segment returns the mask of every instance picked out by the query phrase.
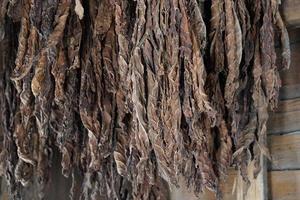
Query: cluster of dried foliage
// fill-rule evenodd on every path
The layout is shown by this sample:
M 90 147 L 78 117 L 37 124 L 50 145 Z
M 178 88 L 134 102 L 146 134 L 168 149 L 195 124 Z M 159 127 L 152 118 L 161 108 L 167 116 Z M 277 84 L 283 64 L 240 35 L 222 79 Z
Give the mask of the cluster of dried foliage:
M 178 179 L 183 179 L 186 185 L 198 195 L 205 187 L 219 194 L 219 186 L 229 166 L 236 166 L 247 183 L 248 179 L 247 168 L 250 161 L 255 161 L 255 175 L 259 170 L 260 154 L 269 155 L 265 146 L 266 124 L 268 117 L 268 109 L 275 109 L 280 83 L 279 70 L 289 67 L 290 55 L 288 35 L 278 10 L 278 0 L 214 0 L 202 2 L 193 0 L 2 0 L 0 7 L 0 105 L 1 173 L 7 181 L 9 192 L 13 199 L 22 198 L 21 187 L 37 182 L 40 198 L 44 197 L 46 185 L 51 177 L 49 170 L 52 166 L 54 149 L 58 148 L 61 155 L 62 174 L 67 177 L 71 176 L 73 181 L 70 193 L 72 199 L 168 199 L 168 184 L 178 185 Z

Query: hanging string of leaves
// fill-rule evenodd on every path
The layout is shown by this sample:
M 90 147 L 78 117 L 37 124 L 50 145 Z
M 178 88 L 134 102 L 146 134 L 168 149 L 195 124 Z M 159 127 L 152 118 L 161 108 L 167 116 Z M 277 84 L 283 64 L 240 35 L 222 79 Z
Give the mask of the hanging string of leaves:
M 268 110 L 276 107 L 280 84 L 279 71 L 289 67 L 290 55 L 288 34 L 278 10 L 278 0 L 213 0 L 204 2 L 207 9 L 201 9 L 202 4 L 194 0 L 45 0 L 25 0 L 21 1 L 3 0 L 0 6 L 0 129 L 1 138 L 0 173 L 5 177 L 12 199 L 21 198 L 21 188 L 30 184 L 36 178 L 40 198 L 45 197 L 47 183 L 51 177 L 49 171 L 52 166 L 53 153 L 57 147 L 61 155 L 62 174 L 67 177 L 72 176 L 73 184 L 70 192 L 73 199 L 168 199 L 168 185 L 178 185 L 178 180 L 183 178 L 185 184 L 194 190 L 195 194 L 200 194 L 204 187 L 219 193 L 220 182 L 224 179 L 230 166 L 236 166 L 247 183 L 248 181 L 247 167 L 251 161 L 255 161 L 255 176 L 260 170 L 260 154 L 270 156 L 265 145 Z M 275 46 L 281 47 L 275 52 Z

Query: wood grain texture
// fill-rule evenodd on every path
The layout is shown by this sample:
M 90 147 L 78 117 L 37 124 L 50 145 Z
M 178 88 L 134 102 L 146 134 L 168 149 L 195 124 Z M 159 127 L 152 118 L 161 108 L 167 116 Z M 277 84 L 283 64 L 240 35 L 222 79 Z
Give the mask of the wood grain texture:
M 300 11 L 299 13 L 300 7 L 300 1 L 298 0 L 283 0 L 282 3 L 282 8 L 284 19 L 286 22 L 288 26 L 293 27 L 300 27 Z
M 203 194 L 198 198 L 194 195 L 192 191 L 191 191 L 181 183 L 181 187 L 177 188 L 173 187 L 171 190 L 171 195 L 172 193 L 171 199 L 174 200 L 195 200 L 199 199 L 208 200 L 215 200 L 216 198 L 215 194 L 212 192 L 206 189 L 204 189 Z M 236 199 L 236 195 L 237 175 L 237 171 L 231 168 L 228 172 L 228 176 L 224 179 L 221 185 L 222 196 L 224 200 L 232 200 Z
M 268 173 L 269 189 L 270 199 L 275 200 L 299 200 L 300 198 L 300 171 L 298 170 L 295 170 L 291 171 L 273 171 Z
M 280 88 L 280 92 L 279 96 L 280 100 L 289 99 L 298 98 L 300 95 L 300 84 L 294 84 L 290 85 L 285 85 Z
M 298 132 L 294 134 L 282 135 L 273 135 L 268 138 L 269 147 L 272 157 L 272 161 L 269 166 L 269 170 L 278 170 L 295 169 L 299 169 L 300 167 L 300 132 Z
M 267 195 L 265 189 L 268 183 L 265 183 L 266 177 L 266 171 L 262 170 L 257 179 L 250 177 L 251 185 L 247 191 L 246 183 L 243 181 L 241 176 L 239 176 L 239 172 L 232 168 L 228 172 L 228 176 L 224 179 L 220 186 L 222 193 L 223 200 L 262 200 L 267 199 Z M 172 200 L 194 200 L 198 199 L 209 200 L 216 200 L 217 198 L 214 193 L 210 191 L 205 189 L 200 197 L 201 198 L 196 198 L 190 190 L 184 186 L 178 189 L 174 188 L 172 190 Z M 249 170 L 248 168 L 249 174 L 252 169 L 250 164 Z M 179 185 L 184 185 L 183 183 Z
M 299 200 L 300 194 L 300 170 L 293 170 L 291 171 L 274 171 L 268 172 L 268 198 L 264 199 L 281 200 Z M 236 192 L 235 187 L 243 185 L 240 181 L 236 179 L 237 171 L 233 170 L 227 179 L 226 183 L 222 186 L 224 193 L 224 200 L 247 199 L 242 197 L 238 197 Z M 209 200 L 213 200 L 217 199 L 209 192 L 206 192 L 200 199 Z M 253 188 L 251 188 L 247 191 L 251 194 L 251 200 L 261 199 L 259 196 L 255 196 L 255 193 L 253 193 Z
M 267 199 L 278 200 L 299 200 L 300 194 L 300 171 L 298 170 L 295 170 L 291 171 L 276 171 L 268 172 L 269 198 Z M 232 171 L 226 182 L 222 187 L 224 191 L 224 200 L 232 200 L 237 199 L 236 194 L 236 192 L 232 193 L 236 178 L 236 171 Z M 207 192 L 201 199 L 209 200 L 213 200 L 216 199 L 211 193 Z M 252 193 L 252 200 L 257 199 L 259 197 L 255 196 L 254 195 L 253 197 L 254 193 Z M 242 184 L 241 183 L 237 181 L 236 185 Z M 249 190 L 251 191 L 251 187 Z
M 268 199 L 267 186 L 268 188 L 267 177 L 267 171 L 265 158 L 261 155 L 260 159 L 261 166 L 261 170 L 256 178 L 255 179 L 253 175 L 256 169 L 254 163 L 256 162 L 251 162 L 248 168 L 249 179 L 250 183 L 249 188 L 246 182 L 244 182 L 242 177 L 238 171 L 237 176 L 237 182 L 236 199 L 239 200 L 266 200 Z
M 270 113 L 270 117 L 268 123 L 268 134 L 280 134 L 287 133 L 295 131 L 300 130 L 300 77 L 299 79 L 300 70 L 299 66 L 300 60 L 300 44 L 299 40 L 300 32 L 299 30 L 290 30 L 289 32 L 291 40 L 291 66 L 289 70 L 283 71 L 281 72 L 282 86 L 280 90 L 280 101 L 278 107 L 274 113 Z
M 300 98 L 295 98 L 297 99 L 293 99 L 280 101 L 278 107 L 275 112 L 270 115 L 270 118 L 268 122 L 268 133 L 271 134 L 280 134 L 292 132 L 299 130 L 300 130 Z

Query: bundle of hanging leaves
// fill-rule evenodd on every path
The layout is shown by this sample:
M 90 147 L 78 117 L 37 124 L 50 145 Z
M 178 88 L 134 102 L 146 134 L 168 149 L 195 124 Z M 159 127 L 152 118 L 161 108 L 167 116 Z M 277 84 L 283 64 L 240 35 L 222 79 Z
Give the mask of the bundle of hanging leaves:
M 0 97 L 1 173 L 5 178 L 12 199 L 22 198 L 23 187 L 36 183 L 40 198 L 44 198 L 47 184 L 51 178 L 50 168 L 60 168 L 52 163 L 55 149 L 60 151 L 62 175 L 73 179 L 70 195 L 72 199 L 168 199 L 168 186 L 177 185 L 180 179 L 198 195 L 205 188 L 219 193 L 219 187 L 229 167 L 234 166 L 239 170 L 245 182 L 249 182 L 248 164 L 255 161 L 254 177 L 259 173 L 261 154 L 269 156 L 265 143 L 268 112 L 276 107 L 280 85 L 279 71 L 288 68 L 290 63 L 289 39 L 278 9 L 278 0 L 214 0 L 202 2 L 194 0 L 2 0 L 0 7 Z

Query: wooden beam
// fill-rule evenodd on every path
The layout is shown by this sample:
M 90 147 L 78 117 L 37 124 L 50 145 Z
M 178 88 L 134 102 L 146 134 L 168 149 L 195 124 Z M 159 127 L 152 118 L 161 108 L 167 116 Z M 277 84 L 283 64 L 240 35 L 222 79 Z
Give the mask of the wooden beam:
M 300 1 L 298 0 L 282 0 L 282 4 L 281 9 L 282 9 L 283 17 L 288 27 L 300 27 Z
M 269 170 L 292 170 L 299 169 L 300 167 L 300 132 L 294 134 L 280 135 L 273 135 L 268 138 L 269 147 L 272 157 L 272 161 L 269 166 Z
M 268 133 L 271 134 L 280 134 L 293 132 L 298 131 L 300 130 L 300 98 L 295 98 L 297 99 L 292 99 L 280 101 L 278 107 L 274 113 L 270 113 L 270 117 L 268 123 Z
M 275 171 L 269 172 L 269 179 L 268 179 L 270 187 L 269 191 L 270 195 L 270 199 L 275 200 L 298 200 L 300 197 L 300 170 L 292 170 L 290 171 Z

